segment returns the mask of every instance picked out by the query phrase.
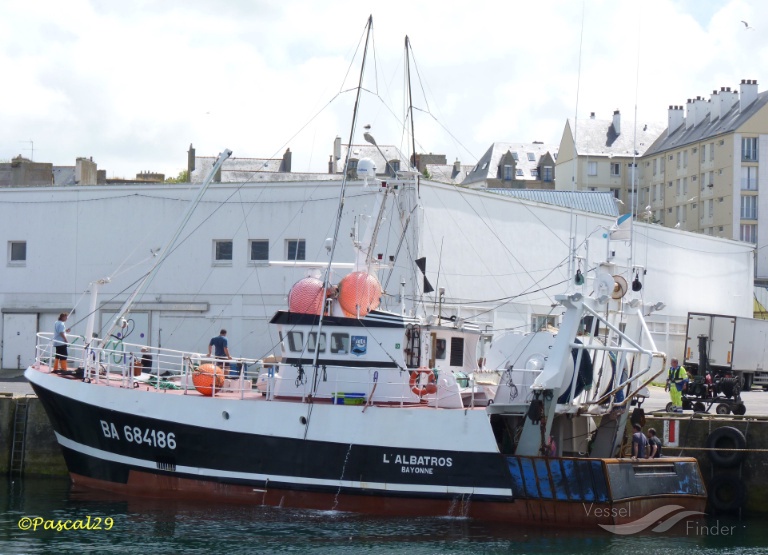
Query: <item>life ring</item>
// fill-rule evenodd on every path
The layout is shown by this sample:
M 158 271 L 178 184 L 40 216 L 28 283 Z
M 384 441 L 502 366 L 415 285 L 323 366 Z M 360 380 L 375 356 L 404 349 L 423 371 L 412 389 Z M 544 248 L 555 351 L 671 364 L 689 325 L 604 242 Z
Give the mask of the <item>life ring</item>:
M 746 449 L 746 439 L 742 432 L 734 427 L 724 426 L 717 429 L 710 433 L 706 441 L 706 446 L 709 450 L 708 455 L 711 461 L 716 465 L 722 468 L 729 468 L 735 466 L 741 462 L 745 456 L 745 452 L 740 450 Z M 718 451 L 717 449 L 740 449 L 738 450 Z
M 410 372 L 410 377 L 409 386 L 411 387 L 411 391 L 420 398 L 427 394 L 435 393 L 437 390 L 435 374 L 432 370 L 426 367 L 419 367 L 418 369 Z M 420 380 L 420 374 L 426 374 L 428 377 L 427 384 L 423 386 L 419 386 Z
M 743 507 L 746 500 L 746 488 L 744 483 L 736 475 L 720 473 L 714 476 L 708 485 L 708 494 L 710 505 L 719 512 L 725 513 L 734 512 Z

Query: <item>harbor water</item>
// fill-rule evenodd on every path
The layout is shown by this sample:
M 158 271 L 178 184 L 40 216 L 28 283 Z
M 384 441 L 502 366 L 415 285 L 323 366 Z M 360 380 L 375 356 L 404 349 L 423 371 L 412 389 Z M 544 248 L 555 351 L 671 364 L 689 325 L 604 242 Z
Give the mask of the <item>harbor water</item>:
M 761 518 L 742 520 L 719 516 L 664 532 L 646 531 L 621 537 L 602 530 L 539 529 L 505 524 L 479 522 L 460 518 L 431 518 L 413 519 L 377 518 L 341 512 L 299 510 L 232 504 L 218 504 L 130 498 L 89 491 L 73 491 L 68 479 L 3 479 L 0 484 L 0 554 L 82 553 L 237 553 L 366 554 L 386 553 L 475 555 L 508 553 L 553 554 L 605 554 L 650 553 L 666 555 L 686 555 L 690 553 L 747 555 L 765 553 L 768 548 L 768 529 Z

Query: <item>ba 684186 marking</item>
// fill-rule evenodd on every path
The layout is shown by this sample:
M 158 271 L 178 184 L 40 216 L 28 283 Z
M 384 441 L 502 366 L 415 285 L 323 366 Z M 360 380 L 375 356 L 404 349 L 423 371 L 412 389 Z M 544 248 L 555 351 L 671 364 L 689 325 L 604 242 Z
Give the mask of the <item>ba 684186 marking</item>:
M 176 443 L 175 432 L 166 433 L 165 431 L 148 428 L 143 428 L 136 426 L 125 425 L 122 430 L 123 438 L 122 438 L 117 428 L 113 423 L 102 420 L 100 422 L 104 436 L 113 439 L 120 440 L 124 438 L 126 441 L 140 445 L 147 445 L 152 447 L 167 448 L 172 450 L 176 448 Z

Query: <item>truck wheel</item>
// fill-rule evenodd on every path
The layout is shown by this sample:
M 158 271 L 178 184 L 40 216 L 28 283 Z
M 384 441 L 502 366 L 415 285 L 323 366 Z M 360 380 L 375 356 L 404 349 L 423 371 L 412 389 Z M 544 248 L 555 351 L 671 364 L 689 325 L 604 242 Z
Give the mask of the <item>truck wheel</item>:
M 716 413 L 720 415 L 728 415 L 730 412 L 730 408 L 728 404 L 722 403 L 717 405 L 716 409 Z
M 667 412 L 672 412 L 674 408 L 674 406 L 672 402 L 668 402 L 665 408 L 666 413 Z
M 746 413 L 746 407 L 742 402 L 734 407 L 733 412 L 735 415 L 742 416 Z
M 693 411 L 696 413 L 702 413 L 707 412 L 705 404 L 702 402 L 697 402 L 693 404 Z

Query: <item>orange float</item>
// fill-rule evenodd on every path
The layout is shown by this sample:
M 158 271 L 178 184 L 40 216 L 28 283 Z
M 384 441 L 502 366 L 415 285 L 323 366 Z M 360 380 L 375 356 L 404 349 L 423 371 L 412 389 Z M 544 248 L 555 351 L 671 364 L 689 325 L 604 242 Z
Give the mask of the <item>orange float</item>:
M 322 309 L 325 296 L 323 292 L 323 282 L 316 278 L 310 277 L 306 277 L 294 284 L 290 291 L 288 300 L 290 312 L 320 315 Z
M 413 393 L 417 395 L 420 398 L 427 394 L 431 394 L 436 393 L 437 390 L 435 374 L 432 370 L 426 367 L 420 367 L 416 370 L 411 371 L 409 384 Z M 426 385 L 420 385 L 421 380 L 420 376 L 425 373 L 428 376 Z
M 224 386 L 224 372 L 222 368 L 213 364 L 201 364 L 192 375 L 193 384 L 198 392 L 205 396 L 212 396 L 214 391 L 218 391 Z
M 377 309 L 379 306 L 382 293 L 382 288 L 376 276 L 366 272 L 358 271 L 349 274 L 342 279 L 338 286 L 339 292 L 338 299 L 341 307 L 346 316 L 350 317 L 365 316 L 371 311 Z

